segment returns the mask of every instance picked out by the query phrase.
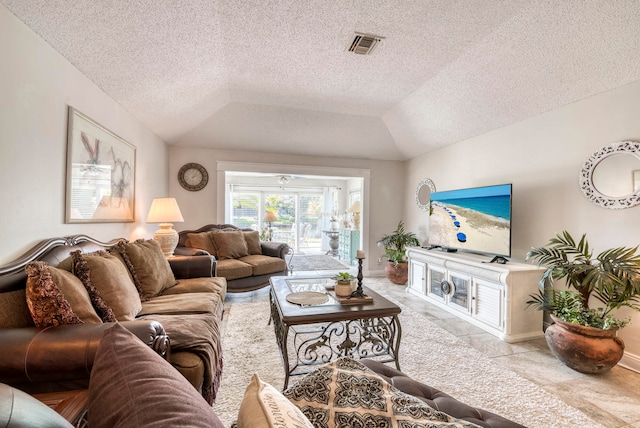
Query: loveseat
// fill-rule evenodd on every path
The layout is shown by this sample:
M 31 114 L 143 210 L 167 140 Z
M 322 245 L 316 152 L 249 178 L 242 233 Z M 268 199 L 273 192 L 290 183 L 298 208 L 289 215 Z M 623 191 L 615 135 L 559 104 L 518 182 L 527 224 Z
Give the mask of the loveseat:
M 209 403 L 213 403 L 222 373 L 222 356 L 219 323 L 222 318 L 227 280 L 213 276 L 214 260 L 210 255 L 165 257 L 154 240 L 127 241 L 120 239 L 105 243 L 83 235 L 49 239 L 38 244 L 17 260 L 0 268 L 0 382 L 10 385 L 31 393 L 87 388 L 94 358 L 104 332 L 116 323 L 122 325 L 159 354 L 164 356 Z
M 286 256 L 291 252 L 290 248 L 287 244 L 260 240 L 258 232 L 248 228 L 242 229 L 230 224 L 210 224 L 195 230 L 185 230 L 179 232 L 179 242 L 174 254 L 188 256 L 210 254 L 216 258 L 214 276 L 227 278 L 227 292 L 241 292 L 252 291 L 268 285 L 270 276 L 279 276 L 287 274 Z

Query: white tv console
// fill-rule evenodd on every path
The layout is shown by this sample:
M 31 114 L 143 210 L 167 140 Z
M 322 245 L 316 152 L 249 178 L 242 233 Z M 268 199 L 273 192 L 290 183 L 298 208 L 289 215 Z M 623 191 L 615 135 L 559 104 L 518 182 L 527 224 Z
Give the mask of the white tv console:
M 509 343 L 544 337 L 542 312 L 531 308 L 527 308 L 526 301 L 530 300 L 529 295 L 537 293 L 539 281 L 544 269 L 534 265 L 510 261 L 506 264 L 488 263 L 493 257 L 461 252 L 451 253 L 414 247 L 406 249 L 409 262 L 409 278 L 407 291 L 461 318 Z

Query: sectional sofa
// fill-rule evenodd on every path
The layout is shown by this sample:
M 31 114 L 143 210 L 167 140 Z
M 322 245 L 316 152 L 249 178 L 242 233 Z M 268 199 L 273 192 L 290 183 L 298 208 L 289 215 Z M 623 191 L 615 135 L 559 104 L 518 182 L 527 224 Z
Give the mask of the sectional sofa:
M 115 323 L 121 324 L 170 362 L 209 403 L 214 401 L 222 372 L 222 351 L 219 328 L 226 291 L 226 279 L 213 276 L 214 258 L 208 255 L 173 257 L 168 261 L 154 240 L 127 241 L 121 238 L 105 243 L 84 235 L 43 240 L 17 260 L 0 268 L 0 381 L 30 393 L 74 389 L 83 389 L 87 387 L 95 354 L 104 332 Z

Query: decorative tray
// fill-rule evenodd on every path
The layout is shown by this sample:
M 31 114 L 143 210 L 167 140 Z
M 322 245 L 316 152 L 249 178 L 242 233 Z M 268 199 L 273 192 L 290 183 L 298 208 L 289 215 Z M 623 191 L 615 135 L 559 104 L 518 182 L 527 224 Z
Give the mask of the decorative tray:
M 329 296 L 325 293 L 318 292 L 312 291 L 304 291 L 300 292 L 295 292 L 287 295 L 286 298 L 287 301 L 294 304 L 305 305 L 319 305 L 325 303 L 329 300 Z

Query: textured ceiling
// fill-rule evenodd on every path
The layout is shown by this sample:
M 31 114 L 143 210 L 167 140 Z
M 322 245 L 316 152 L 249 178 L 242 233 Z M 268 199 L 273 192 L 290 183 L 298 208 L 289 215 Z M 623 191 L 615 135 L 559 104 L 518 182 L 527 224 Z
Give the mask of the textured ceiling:
M 252 151 L 402 160 L 481 134 L 640 79 L 640 0 L 410 0 L 406 1 L 284 0 L 201 0 L 177 1 L 135 0 L 0 0 L 3 4 L 127 110 L 170 144 Z M 377 34 L 386 37 L 371 56 L 362 56 L 346 52 L 355 31 Z

